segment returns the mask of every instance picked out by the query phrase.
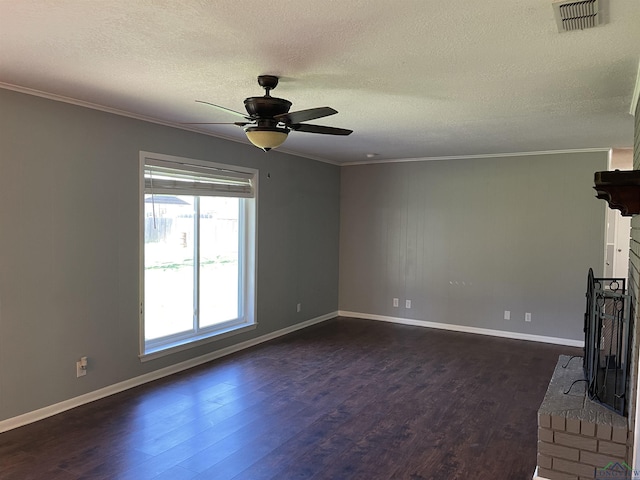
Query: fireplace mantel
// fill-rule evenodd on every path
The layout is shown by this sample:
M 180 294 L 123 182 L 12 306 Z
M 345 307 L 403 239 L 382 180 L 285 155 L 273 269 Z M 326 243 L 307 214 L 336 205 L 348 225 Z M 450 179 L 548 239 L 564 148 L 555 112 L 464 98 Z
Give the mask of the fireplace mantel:
M 616 209 L 620 210 L 623 216 L 631 216 L 640 213 L 640 171 L 636 170 L 626 171 L 614 170 L 616 171 L 604 171 L 596 172 L 594 179 L 595 184 L 594 188 L 597 193 L 596 197 L 607 201 L 611 209 Z

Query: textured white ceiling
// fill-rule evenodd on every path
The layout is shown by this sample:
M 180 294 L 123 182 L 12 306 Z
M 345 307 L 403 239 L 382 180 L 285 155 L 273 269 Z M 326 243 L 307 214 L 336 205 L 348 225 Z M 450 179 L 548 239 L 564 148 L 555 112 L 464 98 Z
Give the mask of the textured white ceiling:
M 632 146 L 634 121 L 629 113 L 640 56 L 640 0 L 606 0 L 606 24 L 587 30 L 558 34 L 551 1 L 527 0 L 442 1 L 424 0 L 277 0 L 269 2 L 250 0 L 0 0 L 0 83 L 66 97 L 165 122 L 234 122 L 237 118 L 193 100 L 204 100 L 243 112 L 243 98 L 264 94 L 255 79 L 260 73 L 282 76 L 274 95 L 294 102 L 291 111 L 327 105 L 339 110 L 337 115 L 310 122 L 355 130 L 351 136 L 341 137 L 292 132 L 281 151 L 340 163 L 365 161 L 367 153 L 377 153 L 376 160 Z M 234 125 L 202 127 L 207 133 L 246 142 L 243 131 Z

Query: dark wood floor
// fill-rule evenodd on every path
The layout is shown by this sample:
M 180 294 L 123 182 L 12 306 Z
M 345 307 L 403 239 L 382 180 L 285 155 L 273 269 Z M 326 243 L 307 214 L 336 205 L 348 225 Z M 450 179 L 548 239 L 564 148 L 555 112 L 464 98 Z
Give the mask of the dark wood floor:
M 579 349 L 353 319 L 336 319 L 184 372 L 0 435 L 0 480 L 143 479 L 243 479 L 438 479 L 510 480 L 531 479 L 536 464 L 536 414 L 559 354 L 580 354 Z

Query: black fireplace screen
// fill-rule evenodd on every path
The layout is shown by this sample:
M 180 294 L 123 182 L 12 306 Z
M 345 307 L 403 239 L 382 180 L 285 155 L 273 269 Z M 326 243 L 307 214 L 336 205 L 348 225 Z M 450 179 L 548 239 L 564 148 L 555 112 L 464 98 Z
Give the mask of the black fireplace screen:
M 583 364 L 589 398 L 622 415 L 627 415 L 627 394 L 629 371 L 631 358 L 630 345 L 632 328 L 630 316 L 630 296 L 626 294 L 626 280 L 619 278 L 594 278 L 593 271 L 589 269 L 586 295 L 587 299 L 584 323 L 585 342 Z

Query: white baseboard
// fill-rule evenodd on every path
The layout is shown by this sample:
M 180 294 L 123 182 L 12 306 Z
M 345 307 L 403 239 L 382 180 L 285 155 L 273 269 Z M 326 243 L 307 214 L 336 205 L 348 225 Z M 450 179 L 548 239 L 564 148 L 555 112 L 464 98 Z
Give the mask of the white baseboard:
M 441 323 L 422 320 L 409 319 L 348 311 L 338 311 L 339 316 L 381 321 L 407 325 L 439 329 L 467 333 L 530 341 L 576 347 L 584 347 L 584 341 L 571 339 L 545 336 L 489 329 L 460 325 Z
M 329 313 L 241 343 L 234 345 L 173 365 L 84 394 L 40 409 L 7 419 L 0 422 L 0 433 L 14 429 L 63 412 L 82 405 L 188 369 L 276 338 L 330 319 L 337 316 L 358 318 L 453 331 L 532 341 L 577 347 L 584 347 L 584 342 L 575 340 L 527 334 L 426 321 L 346 311 L 338 311 Z M 534 480 L 547 480 L 540 477 L 534 476 Z
M 545 477 L 542 477 L 538 476 L 538 466 L 536 466 L 536 468 L 534 472 L 532 480 L 550 480 Z
M 222 357 L 276 338 L 310 326 L 336 317 L 339 312 L 332 312 L 327 314 L 237 344 L 173 365 L 136 377 L 48 406 L 37 410 L 4 420 L 0 422 L 0 433 L 14 429 L 63 412 L 82 405 L 129 389 L 191 368 Z

